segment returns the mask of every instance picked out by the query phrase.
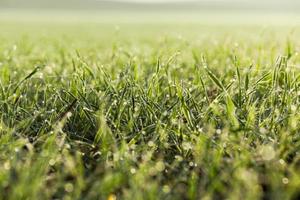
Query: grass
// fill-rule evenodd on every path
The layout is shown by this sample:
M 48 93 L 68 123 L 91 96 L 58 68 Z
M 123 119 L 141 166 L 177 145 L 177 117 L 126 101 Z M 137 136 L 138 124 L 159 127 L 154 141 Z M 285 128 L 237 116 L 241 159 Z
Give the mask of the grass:
M 121 24 L 118 28 L 110 24 L 54 24 L 6 22 L 2 20 L 0 51 L 0 199 L 205 199 L 298 199 L 300 195 L 300 141 L 299 108 L 300 104 L 299 41 L 300 29 L 288 26 L 275 27 L 191 24 L 174 25 L 170 24 Z

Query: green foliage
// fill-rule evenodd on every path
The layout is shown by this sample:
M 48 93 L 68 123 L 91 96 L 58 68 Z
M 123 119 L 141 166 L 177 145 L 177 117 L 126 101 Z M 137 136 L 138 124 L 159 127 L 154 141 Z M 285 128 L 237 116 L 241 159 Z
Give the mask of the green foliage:
M 86 25 L 29 25 L 22 30 L 4 24 L 8 32 L 1 32 L 0 55 L 0 199 L 191 199 L 298 199 L 300 195 L 300 131 L 300 97 L 299 48 L 298 29 L 292 34 L 278 28 L 270 28 L 258 35 L 259 27 L 240 27 L 228 28 L 216 27 L 197 28 L 188 26 L 176 27 L 170 25 L 164 27 L 123 24 L 118 31 L 108 25 L 91 25 L 87 30 Z M 47 28 L 46 35 L 42 28 Z

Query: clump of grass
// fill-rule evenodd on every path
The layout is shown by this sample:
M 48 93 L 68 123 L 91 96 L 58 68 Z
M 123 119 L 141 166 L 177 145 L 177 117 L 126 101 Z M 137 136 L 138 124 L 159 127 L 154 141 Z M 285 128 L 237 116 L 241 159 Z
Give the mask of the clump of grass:
M 299 95 L 300 78 L 299 59 L 296 52 L 297 41 L 290 36 L 288 42 L 269 42 L 277 39 L 264 37 L 260 41 L 252 34 L 237 39 L 221 35 L 205 36 L 216 41 L 213 46 L 202 38 L 196 42 L 189 36 L 184 40 L 169 36 L 160 41 L 143 34 L 134 41 L 114 35 L 104 44 L 97 39 L 95 44 L 87 43 L 94 37 L 86 33 L 80 36 L 70 36 L 67 40 L 58 34 L 48 33 L 46 46 L 42 35 L 40 39 L 8 37 L 2 41 L 0 59 L 0 199 L 7 199 L 220 199 L 299 199 L 300 178 Z M 82 41 L 75 44 L 76 48 L 69 47 L 69 41 L 78 41 Z

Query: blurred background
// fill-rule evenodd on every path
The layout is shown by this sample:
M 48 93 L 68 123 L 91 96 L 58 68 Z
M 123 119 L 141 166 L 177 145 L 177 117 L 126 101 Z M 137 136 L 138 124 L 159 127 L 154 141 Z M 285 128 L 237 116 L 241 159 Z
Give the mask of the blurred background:
M 271 40 L 278 42 L 287 38 L 297 38 L 300 33 L 300 1 L 296 0 L 0 0 L 0 39 L 9 38 L 12 44 L 18 41 L 24 41 L 28 38 L 35 38 L 36 44 L 47 46 L 50 38 L 66 40 L 70 38 L 76 48 L 81 45 L 90 46 L 96 42 L 109 46 L 115 42 L 120 42 L 134 44 L 139 47 L 146 43 L 151 44 L 155 41 L 162 41 L 172 38 L 176 41 L 184 41 L 185 39 L 193 41 L 209 41 L 220 40 L 235 43 L 239 39 L 244 42 L 267 41 Z
M 1 0 L 0 4 L 2 8 L 12 9 L 10 8 L 26 9 L 30 8 L 31 9 L 65 9 L 70 10 L 74 9 L 81 10 L 99 10 L 112 9 L 141 10 L 139 9 L 146 10 L 196 10 L 194 11 L 206 10 L 258 10 L 278 12 L 299 12 L 300 2 L 297 0 Z
M 211 21 L 209 23 L 228 23 L 283 24 L 291 24 L 298 25 L 300 22 L 298 14 L 300 10 L 300 1 L 296 0 L 0 0 L 0 19 L 28 20 L 69 21 L 122 22 L 153 22 L 157 23 L 166 21 L 167 22 L 173 21 L 176 22 L 182 21 L 186 23 Z

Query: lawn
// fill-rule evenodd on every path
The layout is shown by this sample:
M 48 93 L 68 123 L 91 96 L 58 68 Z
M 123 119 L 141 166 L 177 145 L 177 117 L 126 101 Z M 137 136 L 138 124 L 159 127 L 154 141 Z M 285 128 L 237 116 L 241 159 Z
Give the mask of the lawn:
M 70 18 L 53 15 L 48 18 L 13 16 L 2 14 L 0 20 L 0 199 L 173 199 L 300 199 L 300 54 L 300 28 L 290 22 L 267 25 L 255 20 L 245 24 L 232 22 L 230 17 L 219 23 L 207 21 L 208 17 L 200 21 L 195 20 L 188 23 L 164 20 L 156 24 L 150 17 L 145 22 L 136 15 L 134 23 L 127 19 L 119 23 L 117 17 L 100 20 L 89 17 Z

